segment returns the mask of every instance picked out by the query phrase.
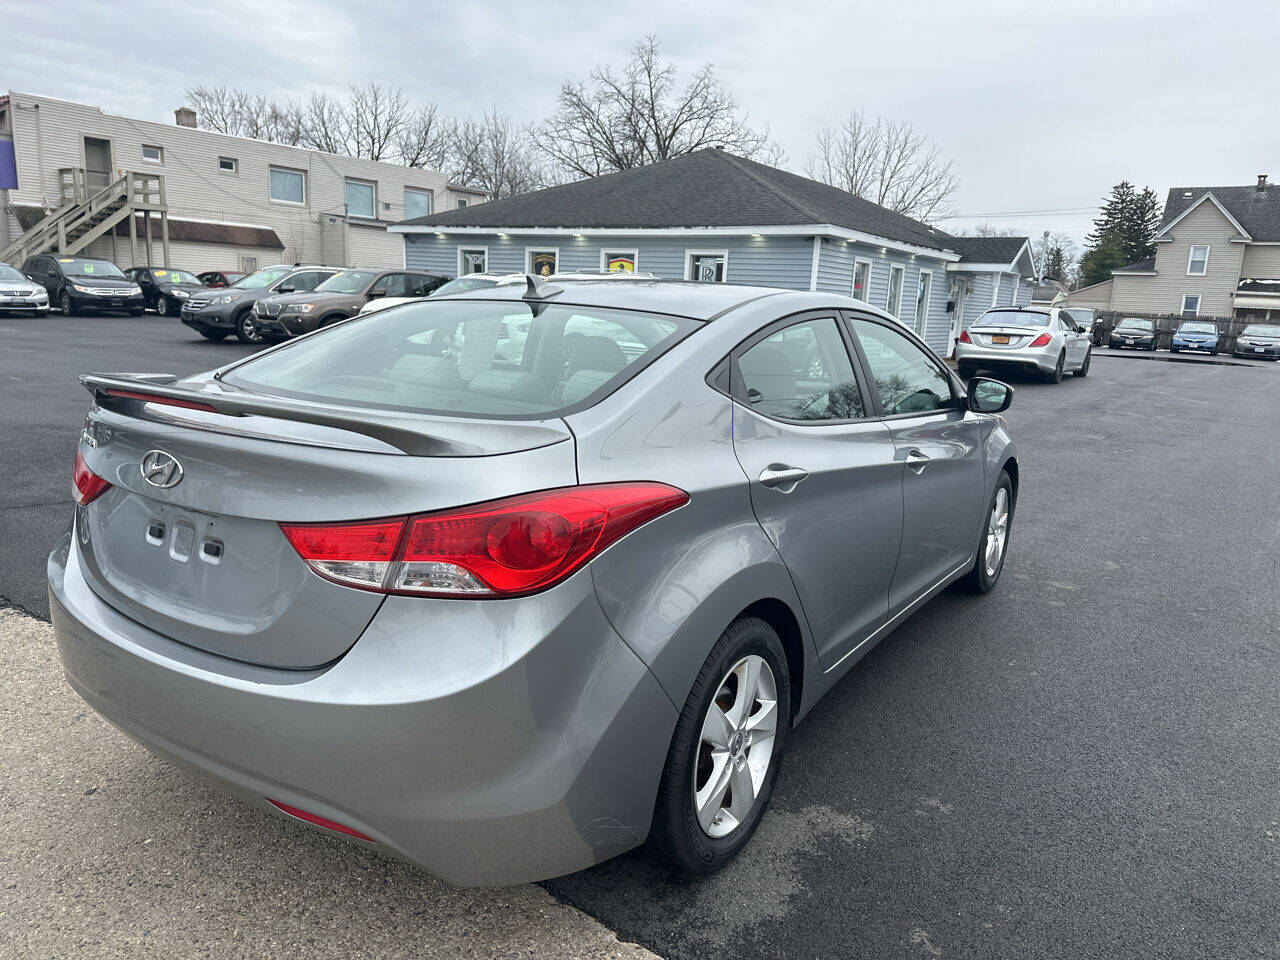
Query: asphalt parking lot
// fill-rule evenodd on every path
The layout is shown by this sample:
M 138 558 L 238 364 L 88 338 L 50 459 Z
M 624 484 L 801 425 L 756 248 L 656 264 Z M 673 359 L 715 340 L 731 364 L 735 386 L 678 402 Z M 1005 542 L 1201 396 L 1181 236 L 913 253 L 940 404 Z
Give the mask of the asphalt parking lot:
M 284 955 L 639 956 L 607 931 L 665 957 L 1275 958 L 1280 952 L 1280 767 L 1280 483 L 1280 366 L 1177 362 L 1098 350 L 1089 378 L 1054 386 L 1020 381 L 1008 418 L 1020 448 L 1022 487 L 1004 579 L 986 598 L 945 592 L 879 645 L 795 731 L 771 812 L 742 858 L 707 883 L 677 883 L 638 853 L 545 885 L 500 892 L 451 891 L 411 868 L 271 819 L 149 756 L 100 721 L 61 682 L 45 625 L 11 612 L 0 618 L 0 656 L 11 692 L 0 709 L 0 756 L 8 773 L 0 790 L 0 955 Z M 88 398 L 74 377 L 85 370 L 195 371 L 243 354 L 247 347 L 205 343 L 170 319 L 0 321 L 0 595 L 8 605 L 44 617 L 43 556 L 67 521 L 69 461 Z

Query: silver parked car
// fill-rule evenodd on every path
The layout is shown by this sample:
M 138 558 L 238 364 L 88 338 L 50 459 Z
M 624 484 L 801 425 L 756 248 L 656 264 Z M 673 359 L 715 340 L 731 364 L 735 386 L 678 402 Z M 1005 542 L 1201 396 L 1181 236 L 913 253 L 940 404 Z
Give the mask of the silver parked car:
M 1091 340 L 1066 310 L 1058 308 L 1026 307 L 1001 307 L 985 311 L 958 339 L 955 354 L 957 368 L 962 378 L 968 378 L 981 369 L 1000 371 L 1012 370 L 1041 374 L 1050 382 L 1059 383 L 1066 371 L 1080 377 L 1087 376 L 1091 361 Z
M 92 707 L 147 746 L 210 773 L 267 810 L 393 853 L 460 885 L 517 882 L 576 871 L 652 839 L 679 871 L 708 874 L 745 845 L 770 798 L 790 728 L 875 644 L 953 580 L 989 591 L 1002 574 L 1020 473 L 1003 417 L 1013 389 L 995 380 L 958 381 L 922 342 L 888 315 L 846 296 L 707 283 L 566 281 L 557 286 L 530 278 L 524 287 L 497 286 L 360 317 L 198 376 L 84 376 L 94 398 L 75 460 L 73 526 L 48 559 L 52 621 L 68 681 Z

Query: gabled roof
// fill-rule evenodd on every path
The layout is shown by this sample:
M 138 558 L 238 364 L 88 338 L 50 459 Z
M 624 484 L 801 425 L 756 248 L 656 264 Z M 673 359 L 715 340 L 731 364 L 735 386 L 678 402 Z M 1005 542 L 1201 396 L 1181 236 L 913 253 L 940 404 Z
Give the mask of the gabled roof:
M 1280 242 L 1280 185 L 1269 185 L 1260 189 L 1256 186 L 1176 187 L 1170 189 L 1165 205 L 1161 227 L 1157 234 L 1157 238 L 1169 230 L 1190 211 L 1207 200 L 1213 202 L 1236 227 L 1244 238 L 1257 242 Z
M 955 239 L 945 232 L 837 188 L 716 149 L 705 149 L 658 163 L 402 222 L 398 227 L 476 227 L 517 230 L 524 228 L 612 228 L 633 229 L 831 225 L 918 247 L 949 250 Z
M 1022 236 L 998 236 L 980 237 L 958 236 L 948 239 L 948 247 L 961 255 L 963 261 L 996 264 L 1012 264 L 1029 242 L 1029 238 Z

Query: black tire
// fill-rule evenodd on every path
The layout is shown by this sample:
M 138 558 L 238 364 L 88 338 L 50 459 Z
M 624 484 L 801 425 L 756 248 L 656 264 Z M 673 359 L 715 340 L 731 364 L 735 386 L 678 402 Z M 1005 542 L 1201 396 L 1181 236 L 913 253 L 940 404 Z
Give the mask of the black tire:
M 1179 352 L 1179 348 L 1175 347 L 1171 345 L 1169 349 L 1171 353 L 1177 353 Z
M 652 850 L 678 873 L 704 877 L 724 867 L 748 842 L 768 804 L 779 771 L 791 720 L 790 681 L 785 652 L 777 632 L 764 620 L 746 616 L 733 622 L 719 638 L 699 673 L 678 720 L 661 781 L 650 838 Z M 741 658 L 753 654 L 763 658 L 773 672 L 776 686 L 776 723 L 772 756 L 760 788 L 747 816 L 726 837 L 714 838 L 702 829 L 695 806 L 695 774 L 700 751 L 703 720 L 722 682 Z
M 170 315 L 170 304 L 166 296 L 160 295 L 156 297 L 155 306 L 155 310 L 157 314 L 164 316 Z
M 59 296 L 58 305 L 61 312 L 66 316 L 72 316 L 76 314 L 77 310 L 67 292 L 64 289 Z
M 960 361 L 957 365 L 957 373 L 961 380 L 966 382 L 976 374 L 976 368 L 970 363 Z
M 230 331 L 222 330 L 209 331 L 201 330 L 198 331 L 203 338 L 209 341 L 216 342 L 222 341 L 229 335 Z
M 254 326 L 250 309 L 244 309 L 235 317 L 234 326 L 235 333 L 240 342 L 249 345 L 257 345 L 265 342 L 267 338 Z
M 140 308 L 136 309 L 129 310 L 129 315 L 133 317 L 141 317 L 144 313 L 144 309 Z
M 318 322 L 316 329 L 318 329 L 342 322 L 350 318 L 343 313 L 335 313 L 324 317 Z
M 998 581 L 1007 557 L 1016 507 L 1016 499 L 1011 478 L 1007 471 L 1002 470 L 983 517 L 974 566 L 958 583 L 974 593 L 985 593 L 993 589 Z M 1001 489 L 1005 491 L 1008 505 L 1008 516 L 1005 533 L 1005 542 L 993 574 L 987 573 L 985 559 L 989 533 L 989 521 Z
M 1080 368 L 1074 372 L 1074 376 L 1082 378 L 1087 376 L 1091 362 L 1091 356 L 1092 352 L 1090 348 L 1086 353 L 1086 356 Z
M 1065 350 L 1059 354 L 1054 371 L 1044 375 L 1047 382 L 1055 384 L 1061 383 L 1063 378 L 1065 362 Z

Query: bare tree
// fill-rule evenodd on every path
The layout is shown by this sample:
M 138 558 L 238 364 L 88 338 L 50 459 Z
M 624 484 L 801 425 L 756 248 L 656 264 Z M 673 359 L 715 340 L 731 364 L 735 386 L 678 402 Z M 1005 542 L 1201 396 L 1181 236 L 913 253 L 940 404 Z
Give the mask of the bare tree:
M 820 130 L 817 135 L 817 148 L 805 167 L 809 176 L 853 193 L 896 212 L 928 222 L 942 217 L 959 184 L 950 161 L 945 159 L 939 150 L 908 122 L 879 117 L 872 118 L 855 111 L 839 127 Z
M 627 169 L 717 146 L 747 157 L 755 157 L 773 147 L 767 128 L 759 131 L 749 126 L 735 99 L 721 85 L 709 63 L 699 68 L 682 91 L 677 89 L 677 66 L 661 58 L 659 40 L 651 35 L 636 44 L 630 60 L 618 76 L 608 65 L 592 69 L 587 84 L 565 81 L 558 96 L 556 112 L 532 132 L 538 147 L 551 161 L 571 175 L 585 177 Z
M 353 154 L 352 143 L 351 122 L 345 105 L 326 94 L 313 92 L 308 100 L 304 113 L 305 145 L 317 150 L 340 155 L 349 155 Z
M 498 115 L 496 108 L 479 119 L 469 118 L 457 124 L 452 137 L 452 160 L 449 172 L 451 180 L 465 186 L 474 186 L 485 190 L 495 199 L 526 192 L 547 185 L 548 179 L 534 148 L 528 129 L 513 124 L 509 117 Z
M 390 159 L 402 136 L 410 112 L 402 91 L 371 83 L 364 87 L 351 86 L 347 109 L 350 120 L 354 156 L 376 161 Z
M 397 143 L 398 162 L 410 167 L 441 170 L 447 167 L 455 134 L 455 124 L 451 119 L 440 114 L 437 105 L 433 103 L 424 103 L 407 118 Z

